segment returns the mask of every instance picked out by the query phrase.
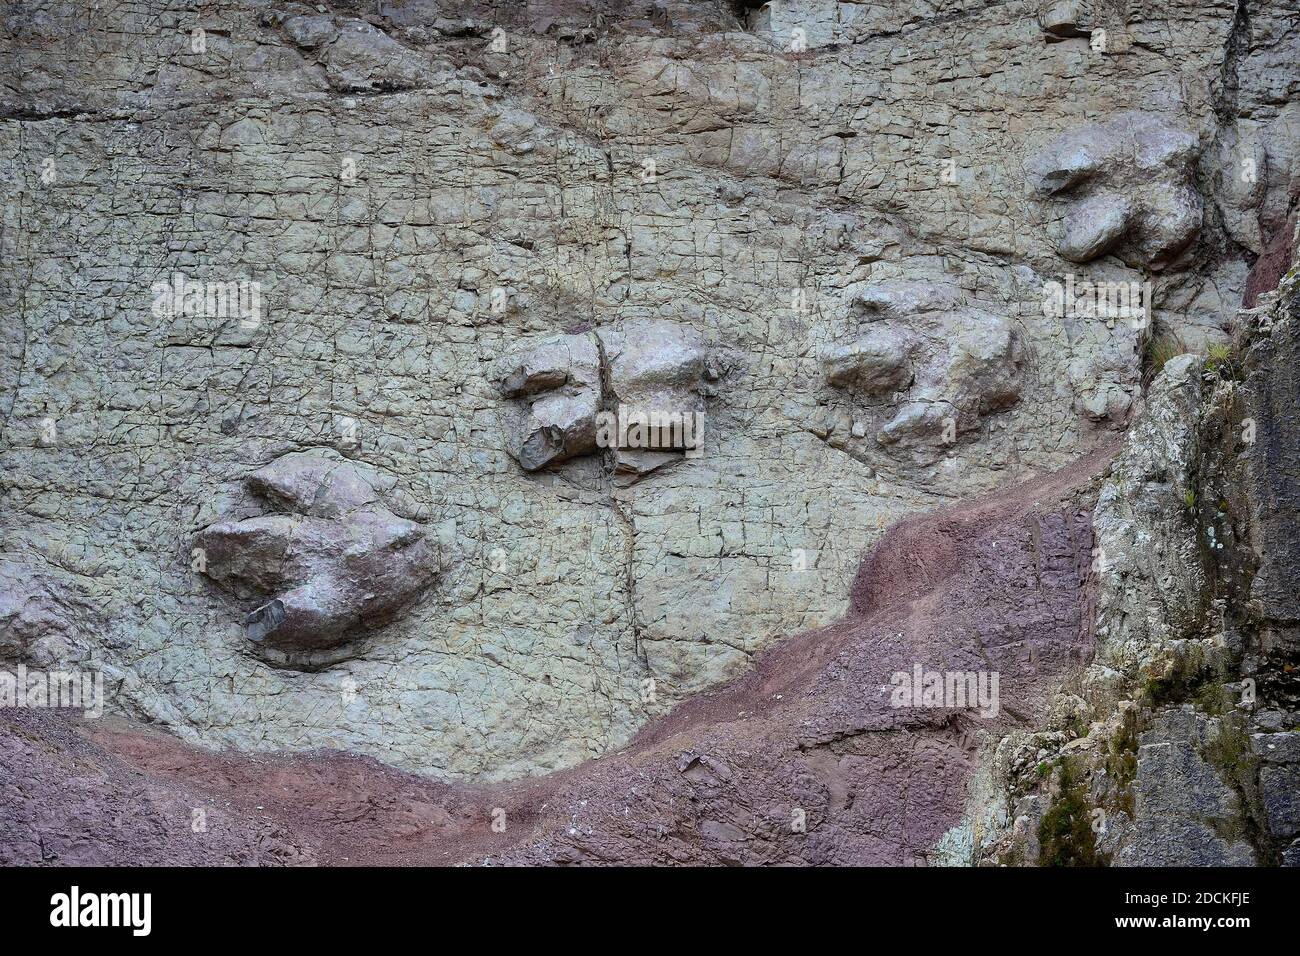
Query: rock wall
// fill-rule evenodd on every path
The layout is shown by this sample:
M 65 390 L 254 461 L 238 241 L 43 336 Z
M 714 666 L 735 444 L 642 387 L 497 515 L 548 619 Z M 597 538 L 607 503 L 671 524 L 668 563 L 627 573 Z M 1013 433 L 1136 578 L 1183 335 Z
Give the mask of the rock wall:
M 781 2 L 751 12 L 725 2 L 248 2 L 133 2 L 102 11 L 54 0 L 19 0 L 0 13 L 0 387 L 0 652 L 6 660 L 73 661 L 105 669 L 117 711 L 165 724 L 190 740 L 256 750 L 341 747 L 445 778 L 503 778 L 571 765 L 624 744 L 650 717 L 746 671 L 761 648 L 844 613 L 860 555 L 896 520 L 1074 460 L 1125 426 L 1141 390 L 1144 349 L 1175 335 L 1186 348 L 1224 342 L 1255 257 L 1290 211 L 1297 168 L 1297 11 L 1282 3 Z M 276 657 L 251 637 L 246 618 L 308 579 L 267 580 L 243 593 L 209 574 L 204 529 L 247 527 L 275 512 L 250 478 L 288 456 L 324 449 L 383 479 L 383 520 L 417 532 L 425 556 L 373 621 L 359 592 L 328 612 L 329 655 Z M 503 386 L 502 362 L 570 335 L 598 348 L 585 387 L 603 410 L 621 394 L 611 336 L 669 322 L 707 355 L 699 387 L 672 382 L 705 417 L 703 449 L 650 462 L 574 438 L 561 415 L 527 424 L 542 395 L 583 392 L 572 369 Z M 1151 283 L 1151 316 L 1119 321 L 1045 308 L 1045 288 L 1065 278 Z M 651 355 L 624 370 L 632 384 L 657 381 Z M 556 443 L 568 453 L 527 458 L 527 441 Z M 330 563 L 354 532 L 327 533 Z
M 1205 358 L 1185 354 L 1165 364 L 1099 495 L 1094 517 L 1097 541 L 1094 564 L 1096 657 L 1076 680 L 1067 681 L 1042 732 L 1011 734 L 997 744 L 973 793 L 965 821 L 950 840 L 970 852 L 957 862 L 1092 863 L 1150 866 L 1299 865 L 1300 705 L 1294 668 L 1298 650 L 1295 581 L 1297 501 L 1295 415 L 1300 338 L 1300 275 L 1293 269 L 1254 307 L 1236 315 L 1234 344 Z

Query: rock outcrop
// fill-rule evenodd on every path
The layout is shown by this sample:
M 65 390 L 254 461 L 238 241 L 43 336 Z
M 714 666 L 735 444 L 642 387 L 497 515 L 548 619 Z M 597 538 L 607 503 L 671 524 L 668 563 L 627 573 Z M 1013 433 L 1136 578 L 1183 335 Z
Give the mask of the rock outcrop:
M 1062 257 L 1074 263 L 1086 263 L 1112 252 L 1128 264 L 1158 270 L 1170 267 L 1198 234 L 1203 220 L 1203 204 L 1194 184 L 1194 165 L 1200 149 L 1196 136 L 1159 117 L 1124 111 L 1102 122 L 1085 124 L 1064 133 L 1026 163 L 1026 179 L 1033 193 L 1049 201 L 1054 215 L 1049 227 L 1055 247 Z
M 504 413 L 503 428 L 510 453 L 527 472 L 574 457 L 593 453 L 596 449 L 596 418 L 602 403 L 601 373 L 596 343 L 590 335 L 568 335 L 546 341 L 507 362 L 499 386 L 502 395 L 512 401 Z
M 84 665 L 105 672 L 109 713 L 155 724 L 189 743 L 241 752 L 334 748 L 452 785 L 544 778 L 627 748 L 643 729 L 752 672 L 775 646 L 844 620 L 861 561 L 899 524 L 1061 471 L 1132 434 L 1107 491 L 1097 512 L 1086 481 L 1052 513 L 1011 523 L 1016 570 L 1067 578 L 1090 519 L 1129 575 L 1095 592 L 1105 616 L 1097 670 L 1056 661 L 1029 709 L 1077 740 L 1075 700 L 1124 739 L 1109 815 L 1134 827 L 1168 788 L 1138 766 L 1175 735 L 1213 766 L 1213 748 L 1292 730 L 1282 659 L 1291 626 L 1275 614 L 1258 678 L 1277 719 L 1166 711 L 1127 732 L 1098 694 L 1129 701 L 1164 644 L 1208 641 L 1222 591 L 1203 526 L 1188 535 L 1164 495 L 1194 492 L 1198 510 L 1218 495 L 1180 477 L 1175 416 L 1224 390 L 1172 356 L 1229 348 L 1238 307 L 1254 305 L 1289 268 L 1292 246 L 1274 244 L 1300 193 L 1300 13 L 1286 0 L 899 2 L 657 0 L 342 2 L 140 0 L 87 15 L 82 4 L 25 0 L 0 10 L 0 577 L 0 664 Z M 993 860 L 992 843 L 956 824 L 967 784 L 999 791 L 1013 827 L 1019 800 L 1038 797 L 1048 823 L 1064 823 L 1091 766 L 1054 764 L 1058 739 L 1000 752 L 1046 776 L 1013 793 L 971 742 L 920 719 L 907 729 L 925 767 L 954 764 L 928 807 L 892 807 L 888 826 L 839 801 L 849 777 L 874 801 L 873 772 L 910 780 L 905 753 L 873 733 L 800 750 L 793 732 L 764 728 L 765 757 L 741 756 L 756 731 L 709 730 L 712 749 L 643 770 L 665 802 L 644 820 L 687 820 L 687 785 L 737 789 L 689 826 L 724 849 L 674 848 L 689 859 L 833 859 L 832 838 L 808 851 L 784 831 L 760 847 L 736 836 L 768 832 L 735 810 L 754 787 L 836 806 L 827 825 L 858 860 L 921 857 L 940 828 L 953 855 Z M 1285 746 L 1232 789 L 1254 859 L 1285 857 Z M 1044 309 L 1048 288 L 1067 281 L 1147 286 L 1142 324 L 1079 308 Z M 657 449 L 600 426 L 636 405 L 708 425 L 702 433 L 650 425 Z M 815 700 L 851 711 L 830 674 L 878 675 L 868 660 L 903 650 L 847 642 L 848 663 L 825 669 Z M 600 836 L 568 848 L 551 832 L 549 848 L 478 847 L 530 859 L 601 856 L 622 844 Z M 1261 607 L 1281 607 L 1289 567 L 1266 555 L 1246 570 Z M 1168 592 L 1187 598 L 1140 635 L 1163 585 L 1138 585 L 1147 549 L 1174 580 Z M 1243 841 L 1215 821 L 1204 857 L 1239 855 Z M 962 650 L 1017 643 L 1001 633 L 954 638 Z M 1235 680 L 1254 658 L 1213 652 Z M 1239 531 L 1218 521 L 1214 542 L 1233 552 Z M 1120 823 L 1097 853 L 1121 859 Z M 1073 618 L 1054 578 L 1047 605 Z M 1007 666 L 1029 674 L 1033 640 Z
M 868 286 L 855 292 L 852 305 L 862 327 L 845 341 L 825 349 L 822 358 L 825 380 L 832 386 L 872 401 L 884 413 L 876 437 L 881 446 L 901 444 L 921 461 L 936 461 L 946 446 L 954 446 L 960 437 L 978 429 L 981 417 L 1007 410 L 1019 400 L 1029 360 L 1021 331 L 1013 321 L 964 304 L 957 288 L 914 282 L 896 282 Z
M 630 428 L 619 426 L 606 447 L 612 447 L 618 472 L 640 476 L 674 459 L 678 451 L 695 457 L 703 453 L 705 397 L 713 391 L 706 381 L 706 373 L 716 380 L 719 373 L 709 365 L 703 338 L 693 330 L 662 320 L 646 320 L 599 332 L 603 355 L 607 363 L 608 403 L 616 418 L 631 419 Z
M 641 320 L 591 333 L 552 338 L 506 360 L 497 373 L 501 395 L 512 402 L 503 409 L 502 422 L 510 455 L 528 472 L 580 456 L 608 450 L 617 476 L 639 477 L 679 457 L 676 452 L 697 454 L 702 450 L 704 397 L 712 391 L 705 380 L 707 370 L 715 380 L 719 374 L 708 365 L 704 338 L 689 328 L 664 320 Z
M 215 754 L 128 729 L 59 730 L 100 759 L 135 769 L 153 786 L 165 783 L 186 792 L 199 780 L 208 788 L 200 806 L 221 805 L 241 824 L 246 819 L 322 862 L 544 864 L 924 864 L 937 856 L 932 848 L 959 818 L 980 740 L 999 738 L 1020 721 L 1035 719 L 1059 680 L 1087 651 L 1084 589 L 1093 541 L 1088 510 L 1078 502 L 1103 456 L 987 499 L 904 522 L 891 530 L 859 569 L 850 612 L 832 627 L 797 636 L 762 656 L 753 671 L 721 691 L 699 697 L 648 725 L 625 751 L 560 773 L 483 786 L 446 785 L 333 754 L 254 760 L 234 753 Z M 932 673 L 981 672 L 985 678 L 967 699 L 930 701 L 917 684 L 915 696 L 899 699 L 899 682 L 919 669 Z M 52 815 L 47 797 L 28 797 L 25 812 Z M 194 851 L 188 840 L 176 838 L 170 851 L 183 859 Z M 43 780 L 46 760 L 28 762 Z M 0 788 L 9 769 L 0 764 Z
M 1028 863 L 1110 863 L 1123 866 L 1294 865 L 1300 862 L 1300 820 L 1295 812 L 1300 708 L 1294 662 L 1300 646 L 1300 613 L 1294 588 L 1297 469 L 1294 409 L 1300 401 L 1300 277 L 1291 272 L 1258 308 L 1238 313 L 1234 346 L 1206 359 L 1188 354 L 1167 361 L 1148 393 L 1146 407 L 1113 465 L 1095 508 L 1095 659 L 1053 706 L 1053 717 L 1041 733 L 1010 735 L 989 754 L 990 775 L 975 789 L 962 830 L 973 861 Z
M 363 632 L 388 622 L 431 584 L 439 569 L 439 556 L 419 523 L 395 515 L 379 497 L 395 483 L 374 469 L 352 462 L 324 449 L 285 455 L 248 477 L 249 490 L 277 509 L 274 513 L 211 525 L 196 537 L 193 558 L 197 571 L 240 592 L 273 596 L 243 619 L 244 633 L 250 641 L 273 648 L 289 661 L 319 663 L 328 658 L 319 654 L 359 638 Z

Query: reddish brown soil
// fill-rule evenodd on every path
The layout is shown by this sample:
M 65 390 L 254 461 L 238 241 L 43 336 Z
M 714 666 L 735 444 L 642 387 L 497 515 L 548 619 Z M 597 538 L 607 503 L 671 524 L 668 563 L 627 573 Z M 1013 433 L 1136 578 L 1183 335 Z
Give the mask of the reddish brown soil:
M 1261 294 L 1277 289 L 1283 275 L 1291 268 L 1293 256 L 1293 239 L 1297 222 L 1297 212 L 1292 212 L 1283 225 L 1276 233 L 1267 247 L 1257 260 L 1248 276 L 1243 297 L 1243 308 L 1254 308 Z
M 73 723 L 56 715 L 0 711 L 0 863 L 425 864 L 461 863 L 924 864 L 930 848 L 960 819 L 979 730 L 997 736 L 1040 715 L 1050 691 L 1091 653 L 1085 610 L 1092 543 L 1092 480 L 1104 471 L 1109 453 L 1102 450 L 1066 469 L 968 505 L 906 521 L 891 529 L 861 564 L 847 617 L 827 628 L 793 637 L 761 656 L 753 672 L 718 692 L 689 702 L 649 726 L 623 751 L 553 775 L 485 786 L 443 784 L 388 768 L 373 760 L 335 753 L 260 756 L 199 750 L 159 731 L 115 721 Z M 918 663 L 928 670 L 999 672 L 1001 713 L 990 720 L 970 710 L 890 706 L 890 675 Z M 208 830 L 196 834 L 190 824 L 194 807 L 208 807 Z

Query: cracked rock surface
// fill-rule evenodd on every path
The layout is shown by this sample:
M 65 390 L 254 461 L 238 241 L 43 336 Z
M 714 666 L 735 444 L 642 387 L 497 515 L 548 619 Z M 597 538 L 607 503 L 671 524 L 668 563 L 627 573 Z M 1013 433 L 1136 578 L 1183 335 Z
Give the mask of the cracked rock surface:
M 78 662 L 106 672 L 112 712 L 162 725 L 189 742 L 255 752 L 336 747 L 444 781 L 495 781 L 561 770 L 616 751 L 680 704 L 744 676 L 773 645 L 844 616 L 861 558 L 898 522 L 1062 468 L 1112 442 L 1142 402 L 1144 355 L 1158 332 L 1195 349 L 1227 343 L 1252 265 L 1291 214 L 1300 159 L 1299 13 L 1287 2 L 1066 3 L 790 0 L 744 16 L 713 0 L 293 4 L 279 0 L 130 0 L 90 16 L 76 3 L 18 0 L 0 10 L 0 588 L 0 653 L 5 661 Z M 707 413 L 705 452 L 696 458 L 592 454 L 587 422 L 622 389 Z M 269 464 L 322 447 L 384 476 L 380 499 L 326 513 L 289 486 L 242 484 Z M 1153 284 L 1150 326 L 1044 314 L 1043 287 L 1067 274 Z M 157 284 L 258 285 L 261 307 L 156 309 Z M 652 373 L 616 365 L 660 322 L 682 331 L 680 362 Z M 1026 190 L 1026 164 L 1046 155 L 1044 174 L 1051 196 Z M 193 570 L 194 539 L 208 533 L 217 560 Z M 538 355 L 503 373 L 503 358 Z
M 380 491 L 394 483 L 372 469 L 349 462 L 331 450 L 286 454 L 248 477 L 247 485 L 253 493 L 279 509 L 278 513 L 213 524 L 194 538 L 202 573 L 239 591 L 249 591 L 273 596 L 243 619 L 247 639 L 274 648 L 288 661 L 312 661 L 314 653 L 357 638 L 362 632 L 389 621 L 431 583 L 438 570 L 438 556 L 421 525 L 396 515 L 380 502 Z
M 943 833 L 958 821 L 980 740 L 1035 717 L 1057 680 L 1087 652 L 1082 583 L 1088 572 L 1092 539 L 1087 502 L 1089 480 L 1106 460 L 1101 454 L 1051 476 L 973 504 L 904 522 L 893 529 L 862 565 L 853 593 L 852 610 L 833 626 L 793 638 L 763 655 L 754 670 L 722 691 L 701 696 L 648 725 L 626 750 L 564 771 L 491 785 L 442 784 L 340 754 L 264 757 L 202 751 L 155 732 L 90 722 L 58 731 L 111 758 L 156 786 L 200 794 L 206 805 L 226 806 L 237 820 L 278 828 L 287 843 L 322 863 L 659 864 L 924 864 Z M 1002 709 L 983 718 L 960 707 L 896 707 L 891 700 L 891 676 L 921 659 L 933 668 L 1000 670 Z M 174 852 L 183 859 L 189 842 L 178 835 Z M 0 787 L 21 785 L 1 768 Z M 43 813 L 42 798 L 24 799 Z
M 602 407 L 601 372 L 596 343 L 590 335 L 569 335 L 546 341 L 508 362 L 498 385 L 502 396 L 516 401 L 507 407 L 502 417 L 508 450 L 525 470 L 530 471 L 596 450 L 596 416 Z
M 1093 516 L 1097 539 L 1092 623 L 1097 655 L 1075 681 L 1059 692 L 1041 731 L 1008 735 L 987 757 L 988 775 L 976 786 L 951 842 L 964 847 L 964 862 L 1112 864 L 1122 866 L 1300 865 L 1300 817 L 1296 812 L 1296 756 L 1300 749 L 1300 701 L 1295 673 L 1298 619 L 1293 571 L 1296 564 L 1296 404 L 1300 399 L 1294 360 L 1300 347 L 1300 277 L 1292 267 L 1257 306 L 1237 313 L 1234 349 L 1222 363 L 1189 353 L 1166 361 L 1102 487 Z M 1300 237 L 1291 232 L 1285 242 L 1295 250 Z
M 1066 131 L 1026 164 L 1026 177 L 1032 191 L 1055 200 L 1056 216 L 1051 227 L 1057 251 L 1070 262 L 1085 263 L 1113 251 L 1127 263 L 1157 270 L 1167 267 L 1197 235 L 1203 218 L 1202 201 L 1193 184 L 1194 163 L 1200 148 L 1196 137 L 1162 119 L 1128 111 L 1101 122 L 1088 124 Z

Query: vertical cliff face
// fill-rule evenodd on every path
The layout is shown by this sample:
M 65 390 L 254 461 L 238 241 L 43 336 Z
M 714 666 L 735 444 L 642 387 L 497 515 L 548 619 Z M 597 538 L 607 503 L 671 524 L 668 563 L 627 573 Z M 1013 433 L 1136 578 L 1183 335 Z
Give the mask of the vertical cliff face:
M 1297 599 L 1295 591 L 1297 350 L 1300 346 L 1300 277 L 1292 270 L 1252 308 L 1237 313 L 1233 343 L 1205 358 L 1189 355 L 1170 360 L 1153 383 L 1144 409 L 1112 467 L 1095 508 L 1096 660 L 1062 693 L 1045 733 L 1005 738 L 978 785 L 964 833 L 979 834 L 978 859 L 1005 862 L 1108 862 L 1118 865 L 1300 865 L 1300 819 L 1296 810 L 1300 732 L 1296 696 Z
M 0 785 L 18 796 L 2 818 L 12 836 L 0 849 L 7 862 L 89 862 L 627 864 L 797 864 L 1236 865 L 1297 863 L 1300 728 L 1295 681 L 1296 597 L 1276 584 L 1294 560 L 1294 441 L 1300 274 L 1291 273 L 1256 309 L 1239 312 L 1233 349 L 1167 361 L 1124 440 L 1047 477 L 895 525 L 860 565 L 845 618 L 831 627 L 791 638 L 762 656 L 753 672 L 652 722 L 625 751 L 562 773 L 493 786 L 447 785 L 339 755 L 261 759 L 206 752 L 123 723 L 87 732 L 38 715 L 3 718 L 0 743 L 10 755 Z M 353 516 L 343 489 L 368 500 L 373 484 L 321 478 L 305 505 L 296 460 L 267 470 L 256 482 L 264 496 L 291 496 L 300 507 Z M 111 840 L 89 840 L 84 833 L 142 791 L 148 840 L 110 826 Z M 976 676 L 960 703 L 907 684 L 917 668 Z M 222 842 L 200 839 L 175 821 L 211 805 L 222 826 Z M 80 766 L 76 820 L 57 784 L 71 758 Z
M 995 728 L 921 719 L 902 736 L 955 764 L 931 806 L 901 809 L 884 838 L 848 797 L 884 766 L 909 780 L 878 713 L 822 686 L 820 700 L 846 724 L 822 740 L 778 728 L 718 732 L 719 747 L 765 739 L 782 757 L 726 784 L 746 791 L 794 768 L 788 804 L 819 799 L 857 858 L 897 862 L 942 838 L 946 858 L 1150 860 L 1171 834 L 1205 860 L 1285 857 L 1289 756 L 1293 702 L 1289 458 L 1289 286 L 1268 297 L 1289 263 L 1300 160 L 1300 16 L 1288 2 L 721 2 L 582 0 L 352 2 L 137 0 L 100 13 L 52 0 L 19 0 L 0 19 L 0 639 L 0 665 L 75 666 L 105 675 L 110 712 L 161 724 L 188 741 L 258 752 L 337 747 L 445 781 L 496 781 L 570 768 L 623 747 L 678 707 L 752 673 L 763 653 L 793 635 L 886 611 L 939 566 L 1032 577 L 1024 615 L 969 586 L 975 631 L 883 649 L 860 635 L 844 647 L 856 679 L 888 681 L 894 671 L 1000 660 L 1013 715 Z M 902 522 L 1064 470 L 1074 476 L 1045 511 L 1017 498 L 999 530 L 886 532 Z M 1212 672 L 1256 680 L 1257 709 L 1194 708 Z M 556 840 L 511 853 L 604 858 L 619 845 Z M 1205 781 L 1213 805 L 1147 812 L 1184 791 L 1178 775 Z M 1125 442 L 1098 500 L 1082 471 Z M 763 850 L 724 850 L 754 861 L 799 854 L 783 830 Z M 1104 809 L 1111 823 L 1080 849 L 1079 809 Z M 1273 321 L 1273 331 L 1233 332 L 1242 301 Z M 728 818 L 721 844 L 763 829 L 750 818 Z M 625 412 L 677 415 L 671 422 L 629 431 Z M 1080 552 L 1096 546 L 1090 586 L 1073 581 Z M 969 772 L 976 772 L 970 823 L 959 826 Z M 1246 417 L 1256 422 L 1249 447 L 1231 444 Z

